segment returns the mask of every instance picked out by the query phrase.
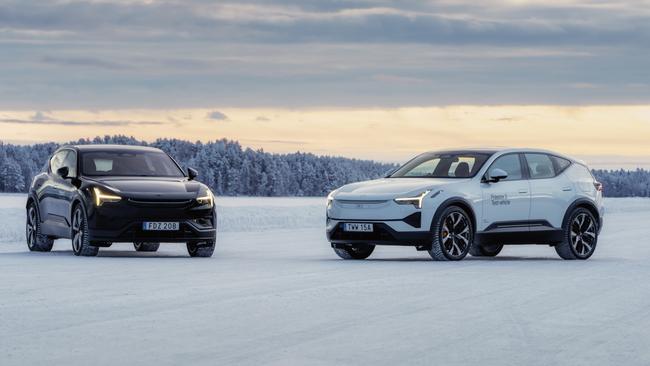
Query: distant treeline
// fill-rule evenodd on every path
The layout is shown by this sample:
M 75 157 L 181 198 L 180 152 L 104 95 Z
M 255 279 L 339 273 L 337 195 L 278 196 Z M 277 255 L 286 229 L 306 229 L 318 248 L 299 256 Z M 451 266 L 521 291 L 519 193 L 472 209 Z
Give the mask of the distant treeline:
M 333 189 L 348 183 L 380 177 L 396 166 L 378 162 L 337 157 L 319 156 L 307 153 L 277 154 L 268 153 L 261 150 L 243 149 L 237 141 L 221 140 L 205 143 L 174 139 L 159 139 L 152 143 L 147 143 L 128 136 L 106 136 L 74 141 L 69 144 L 109 143 L 114 144 L 145 145 L 160 148 L 175 158 L 181 165 L 195 167 L 200 173 L 200 180 L 209 185 L 216 194 L 234 196 L 238 195 L 255 196 L 323 196 Z M 45 169 L 48 157 L 61 145 L 53 143 L 48 143 L 29 145 L 14 145 L 0 143 L 0 192 L 26 192 L 33 176 Z M 622 170 L 593 170 L 594 175 L 605 186 L 605 195 L 612 197 L 650 197 L 650 171 L 642 169 L 628 171 Z
M 603 184 L 605 196 L 612 197 L 650 197 L 650 171 L 645 169 L 627 170 L 620 169 L 618 170 L 599 170 L 593 170 L 594 177 Z
M 237 141 L 221 140 L 205 143 L 174 139 L 159 139 L 152 143 L 147 143 L 128 136 L 106 136 L 69 142 L 72 144 L 116 144 L 145 145 L 159 148 L 171 155 L 184 167 L 195 167 L 199 172 L 199 179 L 211 187 L 215 194 L 233 196 L 239 195 L 252 196 L 324 196 L 330 191 L 344 184 L 380 177 L 395 167 L 394 165 L 365 160 L 313 155 L 308 153 L 274 154 L 243 147 Z M 0 143 L 0 192 L 27 192 L 33 176 L 46 169 L 47 158 L 61 145 L 53 143 L 48 143 L 29 145 L 14 145 Z

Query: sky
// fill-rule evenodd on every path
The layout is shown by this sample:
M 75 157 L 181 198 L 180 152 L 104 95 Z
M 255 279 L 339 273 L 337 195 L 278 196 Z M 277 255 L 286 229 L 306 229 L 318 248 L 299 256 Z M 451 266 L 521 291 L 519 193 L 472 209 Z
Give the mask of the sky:
M 421 151 L 464 146 L 524 146 L 548 148 L 577 156 L 596 166 L 650 167 L 650 61 L 650 1 L 516 0 L 451 1 L 399 0 L 241 0 L 237 1 L 173 0 L 50 0 L 0 0 L 0 140 L 7 142 L 67 141 L 81 137 L 121 133 L 149 140 L 164 136 L 205 141 L 226 138 L 239 140 L 243 145 L 275 152 L 306 151 L 399 162 Z

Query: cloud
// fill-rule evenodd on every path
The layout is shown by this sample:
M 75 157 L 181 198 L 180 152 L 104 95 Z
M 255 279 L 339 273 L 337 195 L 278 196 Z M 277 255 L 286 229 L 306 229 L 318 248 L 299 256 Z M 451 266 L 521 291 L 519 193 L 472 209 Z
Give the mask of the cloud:
M 647 0 L 550 0 L 485 0 L 429 1 L 349 0 L 325 2 L 317 0 L 226 0 L 215 2 L 200 0 L 78 0 L 72 1 L 0 0 L 0 48 L 13 57 L 0 60 L 0 69 L 8 71 L 0 75 L 0 109 L 31 109 L 202 108 L 216 100 L 227 106 L 383 106 L 449 104 L 584 104 L 649 103 L 650 95 L 627 86 L 650 84 L 646 63 L 650 56 L 650 10 Z M 570 88 L 581 83 L 599 88 Z
M 341 42 L 345 43 L 368 42 L 410 42 L 430 44 L 444 43 L 519 44 L 610 44 L 614 40 L 624 43 L 646 44 L 650 33 L 650 12 L 643 0 L 613 1 L 602 1 L 596 4 L 579 1 L 562 3 L 537 1 L 519 2 L 516 6 L 509 1 L 474 1 L 438 2 L 404 1 L 398 3 L 386 1 L 341 1 L 334 4 L 322 5 L 315 1 L 220 1 L 215 4 L 199 0 L 177 1 L 129 1 L 121 2 L 75 1 L 48 2 L 23 0 L 9 0 L 0 4 L 0 22 L 4 29 L 15 31 L 32 31 L 38 37 L 39 32 L 59 32 L 61 39 L 116 41 L 133 42 L 147 40 L 170 42 L 181 40 L 264 43 L 269 42 Z M 101 67 L 116 67 L 87 56 L 81 59 L 64 60 Z M 616 18 L 610 15 L 616 10 Z
M 30 120 L 35 122 L 54 121 L 56 120 L 40 111 L 36 111 L 34 115 L 30 117 Z
M 517 116 L 508 116 L 506 117 L 502 117 L 494 119 L 494 121 L 501 122 L 517 122 L 525 120 L 521 117 Z
M 373 76 L 374 80 L 391 84 L 420 84 L 428 82 L 431 82 L 431 80 L 426 80 L 426 79 L 404 76 L 392 75 L 381 74 Z
M 129 68 L 126 66 L 121 64 L 100 59 L 91 57 L 63 57 L 47 56 L 42 58 L 42 62 L 49 64 L 60 66 L 79 67 L 83 67 L 96 68 L 108 70 L 119 70 Z
M 568 85 L 570 88 L 579 89 L 594 89 L 600 87 L 596 84 L 592 83 L 579 82 L 575 82 L 577 83 L 571 83 Z
M 161 125 L 165 123 L 156 121 L 144 121 L 122 120 L 109 120 L 87 121 L 75 121 L 54 119 L 43 115 L 40 111 L 28 119 L 10 118 L 0 118 L 0 124 L 28 124 L 49 125 L 72 126 L 120 126 L 143 125 Z
M 267 139 L 240 139 L 241 142 L 246 143 L 252 143 L 256 144 L 260 143 L 267 144 L 272 144 L 291 145 L 295 145 L 302 146 L 307 144 L 307 142 L 306 141 L 296 140 L 287 140 Z
M 267 117 L 263 116 L 258 116 L 255 120 L 259 122 L 266 122 L 271 121 L 271 119 Z
M 207 114 L 207 118 L 212 120 L 223 121 L 229 120 L 228 116 L 227 116 L 223 113 L 219 111 L 212 111 Z

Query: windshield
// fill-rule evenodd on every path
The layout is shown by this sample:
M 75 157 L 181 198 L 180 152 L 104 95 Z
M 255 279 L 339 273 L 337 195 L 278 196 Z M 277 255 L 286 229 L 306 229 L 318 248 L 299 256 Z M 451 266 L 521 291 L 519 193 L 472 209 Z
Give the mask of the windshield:
M 174 161 L 165 153 L 152 151 L 138 151 L 120 152 L 117 151 L 113 152 L 86 152 L 81 155 L 83 175 L 90 176 L 140 176 L 163 177 L 183 177 L 184 174 Z
M 406 163 L 390 176 L 390 178 L 469 178 L 475 176 L 486 161 L 492 155 L 487 153 L 461 152 L 463 153 L 429 153 L 423 154 Z

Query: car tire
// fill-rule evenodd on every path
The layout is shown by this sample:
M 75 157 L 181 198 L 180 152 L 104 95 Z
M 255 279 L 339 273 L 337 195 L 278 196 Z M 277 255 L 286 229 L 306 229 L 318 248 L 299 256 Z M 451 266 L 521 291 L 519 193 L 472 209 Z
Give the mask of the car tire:
M 206 242 L 191 242 L 187 243 L 187 248 L 188 252 L 191 257 L 212 257 L 215 247 L 215 241 L 208 241 Z
M 347 260 L 360 260 L 368 258 L 371 255 L 375 248 L 375 245 L 367 244 L 363 245 L 351 245 L 340 248 L 333 248 L 334 252 L 341 258 Z
M 431 257 L 437 261 L 455 261 L 462 260 L 468 253 L 473 243 L 474 236 L 472 222 L 466 211 L 457 206 L 450 206 L 443 210 L 441 214 L 434 218 L 431 231 L 433 236 L 431 247 L 428 251 Z
M 567 260 L 572 260 L 576 259 L 583 260 L 588 259 L 595 251 L 598 239 L 598 223 L 593 214 L 587 209 L 580 207 L 572 212 L 565 226 L 564 230 L 563 241 L 555 245 L 555 250 L 560 257 Z
M 77 256 L 94 256 L 98 255 L 99 247 L 91 245 L 89 238 L 89 232 L 87 216 L 83 204 L 77 204 L 74 209 L 72 216 L 71 237 L 73 253 Z
M 503 248 L 503 244 L 498 244 L 482 245 L 474 244 L 470 249 L 469 253 L 475 257 L 495 257 L 500 253 Z
M 139 252 L 155 252 L 159 249 L 160 243 L 156 242 L 134 242 L 133 244 L 136 251 Z
M 35 202 L 30 202 L 27 208 L 26 229 L 26 239 L 28 247 L 30 251 L 47 252 L 51 251 L 54 241 L 53 239 L 41 233 L 40 217 Z

